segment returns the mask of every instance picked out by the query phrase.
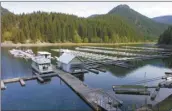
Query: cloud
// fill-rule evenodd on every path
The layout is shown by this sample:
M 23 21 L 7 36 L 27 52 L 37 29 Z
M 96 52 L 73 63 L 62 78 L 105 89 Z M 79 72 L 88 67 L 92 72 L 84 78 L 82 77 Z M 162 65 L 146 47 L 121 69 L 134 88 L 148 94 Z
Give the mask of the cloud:
M 133 9 L 144 15 L 149 17 L 153 17 L 163 15 L 172 15 L 172 2 L 1 2 L 2 6 L 17 14 L 23 13 L 30 13 L 34 11 L 39 11 L 54 12 L 58 12 L 72 14 L 77 15 L 83 17 L 87 17 L 93 14 L 104 14 L 106 13 L 118 5 L 122 4 L 126 4 L 130 6 Z

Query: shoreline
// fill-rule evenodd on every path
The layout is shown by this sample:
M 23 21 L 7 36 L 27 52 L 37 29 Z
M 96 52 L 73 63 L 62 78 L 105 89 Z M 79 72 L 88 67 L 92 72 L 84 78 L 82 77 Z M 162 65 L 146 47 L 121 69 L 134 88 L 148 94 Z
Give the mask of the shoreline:
M 7 43 L 1 43 L 1 47 L 39 47 L 54 46 L 73 46 L 86 45 L 101 46 L 101 45 L 104 46 L 108 46 L 112 45 L 110 46 L 115 45 L 125 45 L 140 44 L 155 44 L 155 42 L 135 42 L 131 43 L 34 43 L 36 44 L 32 43 L 26 44 L 21 44 Z

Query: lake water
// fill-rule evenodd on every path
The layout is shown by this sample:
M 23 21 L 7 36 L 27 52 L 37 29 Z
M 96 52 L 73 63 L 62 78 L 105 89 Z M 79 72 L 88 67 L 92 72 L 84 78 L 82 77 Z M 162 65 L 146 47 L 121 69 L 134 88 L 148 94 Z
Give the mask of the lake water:
M 2 91 L 1 97 L 2 103 L 1 101 L 1 106 L 3 110 L 82 110 L 91 111 L 92 109 L 74 92 L 63 82 L 57 77 L 53 77 L 45 83 L 40 83 L 36 80 L 27 81 L 25 87 L 21 87 L 20 83 L 13 83 L 7 84 L 7 89 Z M 131 69 L 126 69 L 114 66 L 109 66 L 105 67 L 107 71 L 106 73 L 100 72 L 99 74 L 95 74 L 90 72 L 85 74 L 75 75 L 77 77 L 90 87 L 97 88 L 101 88 L 107 91 L 112 91 L 112 85 L 118 85 L 127 84 L 142 80 L 147 79 L 163 76 L 165 72 L 171 71 L 172 65 L 172 58 L 168 57 L 170 58 L 150 60 L 142 62 L 136 63 L 137 68 Z M 1 75 L 2 79 L 5 79 L 17 77 L 32 76 L 31 65 L 31 60 L 27 61 L 24 59 L 19 58 L 15 58 L 7 51 L 12 48 L 1 48 Z M 132 104 L 136 104 L 138 106 L 145 104 L 145 100 L 147 100 L 147 103 L 154 105 L 159 102 L 163 100 L 167 97 L 172 94 L 172 89 L 161 89 L 159 92 L 155 101 L 151 101 L 149 96 L 124 95 L 116 95 L 116 97 L 124 102 L 122 109 L 126 107 L 132 107 Z M 66 48 L 73 49 L 76 47 L 60 47 L 37 47 L 31 48 L 34 52 L 41 51 L 48 51 L 52 53 L 52 56 L 59 56 L 59 53 L 51 51 L 50 49 L 57 48 Z M 161 81 L 155 81 L 147 83 L 146 85 L 157 85 Z M 152 91 L 155 89 L 149 89 Z M 55 63 L 55 61 L 52 62 Z

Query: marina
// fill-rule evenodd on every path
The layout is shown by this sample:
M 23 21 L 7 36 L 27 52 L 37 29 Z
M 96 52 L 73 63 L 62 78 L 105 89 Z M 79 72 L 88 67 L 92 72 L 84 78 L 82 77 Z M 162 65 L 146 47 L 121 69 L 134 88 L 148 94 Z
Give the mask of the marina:
M 126 57 L 122 58 L 112 57 L 114 56 L 109 56 L 98 54 L 85 52 L 75 51 L 76 50 L 63 49 L 57 50 L 59 49 L 51 49 L 54 51 L 59 52 L 72 53 L 74 55 L 86 58 L 90 59 L 99 60 L 107 59 L 116 60 L 123 60 L 134 59 L 132 57 L 130 58 Z
M 172 54 L 164 55 L 154 55 L 148 56 L 150 55 L 144 56 L 144 55 L 140 57 L 139 56 L 135 57 L 121 57 L 121 58 L 113 56 L 109 56 L 101 54 L 91 53 L 72 50 L 66 49 L 59 49 L 61 50 L 56 49 L 52 49 L 50 50 L 64 53 L 68 53 L 72 54 L 76 56 L 85 58 L 90 59 L 96 63 L 106 65 L 108 64 L 117 66 L 125 68 L 133 68 L 134 66 L 130 64 L 129 64 L 125 62 L 134 61 L 140 61 L 153 59 L 160 58 L 165 58 L 171 55 Z M 101 51 L 105 53 L 107 52 Z M 96 50 L 95 52 L 97 52 Z
M 1 89 L 8 91 L 11 87 L 7 88 L 7 87 L 9 83 L 20 83 L 21 86 L 25 86 L 27 89 L 26 83 L 27 85 L 30 80 L 36 80 L 40 82 L 40 84 L 44 84 L 46 79 L 46 78 L 53 79 L 52 77 L 58 77 L 68 86 L 85 102 L 94 110 L 104 110 L 111 111 L 111 110 L 118 111 L 122 111 L 122 107 L 120 106 L 124 104 L 124 103 L 120 97 L 118 97 L 119 94 L 128 95 L 131 93 L 131 95 L 146 95 L 150 96 L 150 100 L 152 97 L 152 101 L 156 100 L 157 96 L 155 96 L 159 93 L 159 89 L 155 92 L 151 92 L 147 91 L 146 93 L 144 89 L 135 89 L 131 88 L 129 89 L 119 88 L 115 87 L 115 92 L 112 93 L 112 90 L 109 92 L 100 87 L 92 87 L 87 83 L 85 83 L 75 76 L 74 74 L 76 74 L 84 73 L 80 75 L 84 76 L 85 72 L 87 74 L 91 72 L 98 76 L 103 74 L 101 73 L 109 73 L 109 72 L 105 67 L 109 65 L 114 66 L 112 65 L 117 66 L 121 68 L 129 69 L 133 69 L 135 67 L 133 64 L 129 63 L 129 61 L 140 60 L 147 60 L 151 59 L 168 57 L 170 55 L 158 55 L 151 57 L 118 57 L 101 54 L 91 53 L 86 51 L 86 52 L 79 51 L 68 49 L 49 49 L 53 52 L 57 52 L 59 53 L 59 57 L 51 57 L 45 56 L 45 52 L 43 50 L 44 54 L 40 57 L 39 55 L 40 62 L 41 60 L 41 64 L 47 63 L 43 58 L 47 60 L 51 65 L 51 61 L 56 61 L 54 65 L 52 65 L 52 66 L 52 70 L 46 70 L 50 72 L 45 73 L 41 72 L 34 72 L 32 76 L 17 77 L 15 78 L 3 79 L 1 82 Z M 160 86 L 160 88 L 171 88 L 171 79 L 167 78 L 168 81 L 164 80 Z M 32 57 L 31 61 L 34 61 L 36 57 L 37 59 L 38 53 L 37 56 Z M 170 75 L 170 71 L 166 71 L 166 73 L 164 72 L 165 74 Z M 151 87 L 156 89 L 158 85 L 157 83 L 157 86 L 150 86 L 149 88 Z M 68 55 L 61 58 L 63 54 L 68 54 Z M 68 67 L 73 70 L 71 70 L 65 69 Z M 149 79 L 145 82 L 151 81 Z M 51 59 L 51 58 L 57 58 L 52 60 Z M 43 70 L 40 67 L 39 70 Z M 66 63 L 64 64 L 59 64 L 61 63 Z M 161 78 L 163 78 L 164 77 L 162 75 Z M 83 67 L 78 67 L 78 66 L 82 66 Z M 53 56 L 57 56 L 55 55 L 53 54 Z M 62 58 L 65 58 L 65 60 L 63 59 Z
M 139 54 L 129 53 L 125 52 L 113 51 L 102 50 L 98 49 L 94 49 L 82 48 L 77 47 L 76 50 L 82 51 L 86 51 L 100 53 L 113 54 L 118 55 L 131 56 L 142 56 L 140 57 L 144 56 L 142 57 L 147 57 L 150 55 Z M 154 56 L 153 54 L 152 56 Z
M 116 3 L 101 1 L 103 2 L 85 2 L 78 1 L 74 2 L 66 1 L 58 3 L 52 1 L 48 2 L 36 2 L 30 3 L 26 2 L 8 2 L 2 1 L 1 6 L 2 33 L 1 54 L 1 110 L 4 111 L 172 111 L 172 12 L 170 12 L 172 3 L 144 3 L 116 2 Z
M 100 47 L 86 46 L 81 46 L 81 48 L 86 48 L 97 49 L 110 50 L 116 51 L 114 50 L 118 51 L 131 52 L 143 52 L 156 53 L 164 53 L 162 52 L 161 52 L 157 50 L 146 50 L 135 48 L 129 48 L 131 47 L 127 48 L 123 47 L 118 48 L 120 47 L 115 48 L 105 47 Z

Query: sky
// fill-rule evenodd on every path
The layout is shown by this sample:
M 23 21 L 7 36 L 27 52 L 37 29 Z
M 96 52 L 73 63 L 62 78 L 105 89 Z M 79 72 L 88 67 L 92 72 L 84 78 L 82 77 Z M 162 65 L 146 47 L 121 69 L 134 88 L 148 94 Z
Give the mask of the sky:
M 131 8 L 140 13 L 150 18 L 151 18 L 164 15 L 172 15 L 172 2 L 1 2 L 2 7 L 6 8 L 10 11 L 16 14 L 26 13 L 30 13 L 34 11 L 56 12 L 59 12 L 68 14 L 72 14 L 76 15 L 80 17 L 87 17 L 94 14 L 104 14 L 108 12 L 112 9 L 118 5 L 122 4 L 126 4 Z

